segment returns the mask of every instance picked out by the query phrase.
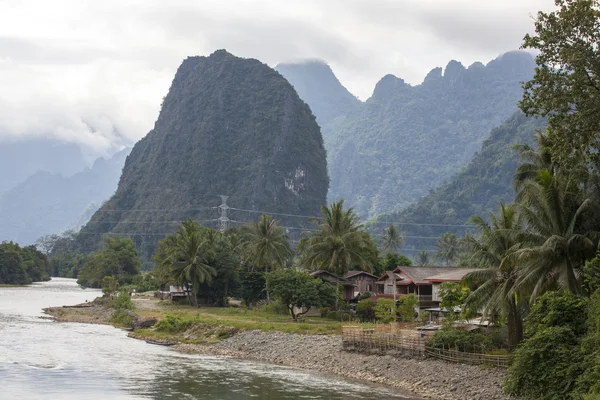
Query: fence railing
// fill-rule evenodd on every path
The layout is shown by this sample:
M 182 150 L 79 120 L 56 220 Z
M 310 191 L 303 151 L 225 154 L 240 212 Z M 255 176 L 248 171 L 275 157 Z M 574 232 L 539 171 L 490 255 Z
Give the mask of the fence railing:
M 395 333 L 382 332 L 375 329 L 364 329 L 359 327 L 349 326 L 344 326 L 342 329 L 342 340 L 344 349 L 353 349 L 357 351 L 370 352 L 382 352 L 396 351 L 409 354 L 435 358 L 454 363 L 461 363 L 475 365 L 490 365 L 506 369 L 509 365 L 509 359 L 507 355 L 495 355 L 483 353 L 473 353 L 460 351 L 451 348 L 445 349 L 426 346 L 425 338 L 418 332 L 399 331 Z

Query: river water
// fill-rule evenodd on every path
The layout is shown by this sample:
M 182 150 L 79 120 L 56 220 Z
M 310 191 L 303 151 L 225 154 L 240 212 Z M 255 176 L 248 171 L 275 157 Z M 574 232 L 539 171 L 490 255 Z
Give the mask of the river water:
M 72 279 L 55 278 L 49 282 L 35 284 L 26 287 L 0 288 L 0 399 L 179 399 L 408 399 L 409 397 L 388 389 L 306 371 L 260 363 L 236 360 L 228 358 L 181 354 L 165 347 L 153 345 L 127 337 L 124 331 L 103 325 L 60 323 L 40 318 L 44 307 L 76 304 L 91 300 L 99 295 L 99 291 L 79 288 Z

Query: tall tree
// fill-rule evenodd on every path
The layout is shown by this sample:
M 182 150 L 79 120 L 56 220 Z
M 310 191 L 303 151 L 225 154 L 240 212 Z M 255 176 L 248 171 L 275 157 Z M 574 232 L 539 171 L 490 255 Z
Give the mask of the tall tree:
M 436 244 L 437 250 L 436 257 L 446 263 L 447 266 L 454 262 L 457 258 L 459 254 L 460 250 L 460 243 L 456 235 L 457 234 L 445 233 L 441 235 Z
M 384 229 L 382 238 L 381 242 L 382 250 L 386 253 L 397 253 L 401 247 L 404 241 L 402 234 L 393 224 Z
M 528 115 L 548 116 L 549 125 L 548 131 L 554 140 L 552 152 L 555 157 L 562 160 L 569 159 L 573 151 L 584 151 L 595 162 L 596 166 L 600 166 L 600 154 L 596 151 L 600 145 L 600 46 L 600 2 L 596 0 L 555 0 L 557 10 L 549 13 L 539 12 L 535 22 L 535 34 L 525 36 L 522 48 L 533 49 L 538 52 L 536 59 L 538 65 L 533 79 L 525 84 L 523 97 L 519 107 Z
M 303 238 L 299 246 L 301 264 L 308 269 L 322 269 L 334 273 L 338 278 L 338 283 L 336 287 L 336 293 L 339 299 L 339 280 L 353 265 L 365 270 L 372 270 L 372 261 L 377 258 L 377 247 L 371 236 L 365 232 L 358 216 L 352 208 L 343 210 L 343 200 L 331 204 L 330 208 L 323 206 L 321 210 L 322 219 L 315 221 L 316 231 L 309 233 L 307 237 Z M 336 301 L 336 308 L 339 302 Z
M 199 305 L 197 297 L 200 285 L 211 280 L 217 273 L 214 267 L 210 265 L 210 259 L 214 252 L 213 242 L 215 238 L 205 232 L 201 226 L 190 218 L 182 223 L 176 231 L 172 240 L 163 242 L 166 243 L 165 256 L 162 260 L 163 264 L 167 266 L 172 277 L 180 284 L 184 287 L 188 287 L 189 282 L 192 286 L 192 296 L 189 296 L 191 301 L 198 307 Z
M 421 266 L 429 266 L 431 263 L 431 258 L 430 253 L 426 250 L 422 250 L 417 253 L 416 265 Z
M 258 221 L 244 226 L 242 229 L 244 236 L 243 252 L 246 263 L 261 268 L 266 272 L 270 270 L 283 267 L 291 257 L 292 253 L 288 239 L 278 222 L 274 219 L 267 215 L 261 215 Z
M 474 285 L 478 288 L 471 292 L 465 302 L 466 307 L 477 311 L 482 310 L 485 318 L 492 318 L 498 314 L 503 314 L 507 319 L 509 346 L 514 349 L 523 338 L 523 304 L 519 303 L 520 298 L 514 290 L 519 271 L 518 266 L 509 256 L 520 248 L 523 225 L 516 206 L 500 204 L 499 214 L 489 213 L 489 223 L 479 216 L 472 217 L 471 222 L 478 230 L 477 235 L 468 235 L 465 239 L 465 244 L 472 254 L 472 261 L 486 268 L 468 274 L 464 279 L 467 284 Z

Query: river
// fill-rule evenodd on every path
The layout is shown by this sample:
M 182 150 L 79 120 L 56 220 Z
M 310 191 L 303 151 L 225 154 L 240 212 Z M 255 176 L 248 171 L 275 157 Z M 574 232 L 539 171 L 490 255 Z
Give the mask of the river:
M 383 387 L 358 383 L 332 376 L 301 370 L 228 358 L 181 354 L 165 347 L 152 345 L 128 337 L 124 331 L 103 325 L 59 323 L 43 318 L 42 307 L 72 305 L 91 300 L 99 295 L 99 291 L 79 288 L 72 279 L 54 278 L 51 282 L 38 283 L 25 287 L 0 287 L 0 399 L 39 399 L 228 399 L 405 399 L 412 398 Z

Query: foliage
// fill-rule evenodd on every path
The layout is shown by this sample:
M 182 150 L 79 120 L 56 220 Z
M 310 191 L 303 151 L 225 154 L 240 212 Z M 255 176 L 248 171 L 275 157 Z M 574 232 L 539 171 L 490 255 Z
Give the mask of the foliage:
M 416 265 L 419 266 L 429 266 L 431 262 L 431 258 L 429 252 L 425 250 L 422 250 L 417 253 L 416 261 Z
M 181 316 L 169 314 L 159 320 L 155 326 L 156 331 L 162 332 L 175 333 L 184 331 L 188 329 L 192 325 L 193 321 L 182 317 Z
M 384 323 L 388 323 L 395 322 L 397 318 L 397 309 L 395 301 L 393 299 L 379 298 L 376 303 L 375 308 L 375 315 L 378 320 Z
M 587 300 L 568 292 L 549 292 L 537 299 L 537 301 L 526 318 L 525 333 L 527 337 L 531 337 L 549 327 L 567 327 L 576 335 L 580 335 L 584 333 L 586 329 L 587 307 Z
M 411 266 L 412 262 L 409 258 L 402 254 L 391 253 L 387 253 L 385 257 L 377 259 L 377 262 L 374 266 L 374 271 L 375 275 L 379 276 L 387 271 L 391 271 L 395 270 L 399 266 Z
M 463 306 L 470 293 L 469 287 L 462 287 L 459 283 L 453 282 L 444 282 L 440 284 L 439 291 L 439 295 L 442 299 L 440 306 L 445 309 L 450 311 L 452 313 L 455 308 Z
M 104 276 L 102 280 L 102 293 L 106 295 L 112 294 L 116 291 L 118 286 L 118 282 L 114 277 L 110 276 Z
M 433 336 L 429 337 L 426 342 L 426 345 L 433 348 L 447 348 L 456 349 L 463 352 L 483 352 L 491 350 L 493 347 L 492 341 L 490 336 L 484 334 L 471 332 L 458 328 L 445 328 L 435 332 Z
M 113 305 L 115 309 L 120 310 L 118 309 L 125 310 L 132 310 L 134 309 L 134 305 L 132 301 L 131 296 L 129 292 L 125 290 L 121 290 L 115 298 L 114 301 Z
M 421 85 L 411 86 L 391 75 L 384 76 L 377 85 L 371 98 L 358 109 L 323 126 L 331 184 L 329 200 L 345 199 L 361 215 L 371 217 L 381 213 L 399 210 L 427 194 L 465 166 L 480 148 L 480 144 L 492 128 L 499 125 L 514 113 L 516 104 L 521 95 L 521 82 L 531 78 L 535 65 L 532 55 L 522 52 L 509 52 L 485 65 L 477 63 L 468 69 L 455 61 L 449 62 L 442 76 L 442 68 L 433 69 Z
M 39 281 L 45 281 L 50 279 L 51 268 L 46 255 L 39 251 L 33 246 L 21 247 L 17 244 L 12 242 L 2 242 L 0 245 L 0 284 L 26 284 Z
M 402 245 L 404 241 L 402 234 L 395 225 L 391 225 L 383 230 L 383 236 L 381 242 L 381 251 L 388 253 L 397 253 Z
M 302 239 L 298 248 L 301 265 L 310 270 L 317 269 L 327 270 L 339 277 L 344 276 L 351 266 L 357 266 L 364 270 L 372 270 L 372 261 L 377 255 L 377 248 L 371 236 L 363 230 L 358 217 L 352 208 L 343 210 L 343 201 L 332 203 L 330 208 L 323 206 L 321 210 L 322 219 L 315 222 L 317 230 Z M 336 292 L 339 296 L 339 285 L 336 285 Z
M 459 240 L 455 234 L 451 233 L 445 233 L 441 235 L 436 244 L 437 251 L 435 257 L 441 260 L 447 265 L 454 263 L 457 259 L 459 255 L 460 249 L 460 245 Z
M 478 216 L 471 217 L 471 221 L 477 228 L 477 234 L 467 236 L 464 243 L 471 252 L 471 258 L 476 264 L 486 267 L 464 276 L 464 283 L 474 287 L 474 291 L 469 294 L 464 302 L 467 312 L 472 313 L 482 311 L 484 317 L 495 323 L 501 317 L 506 317 L 508 329 L 509 346 L 514 349 L 523 338 L 523 315 L 526 308 L 525 296 L 520 296 L 514 291 L 519 272 L 518 266 L 510 256 L 521 246 L 523 224 L 516 205 L 505 205 L 500 201 L 498 214 L 489 213 L 489 222 Z
M 495 209 L 500 201 L 507 203 L 514 201 L 513 175 L 519 163 L 519 155 L 514 150 L 515 145 L 525 143 L 533 145 L 536 131 L 544 129 L 546 125 L 545 119 L 526 118 L 520 111 L 492 131 L 481 145 L 481 149 L 464 169 L 452 176 L 447 182 L 433 190 L 400 212 L 383 214 L 374 220 L 368 230 L 374 234 L 380 234 L 381 225 L 392 223 L 402 226 L 405 237 L 404 249 L 418 254 L 417 250 L 432 248 L 432 241 L 421 237 L 437 237 L 447 232 L 463 236 L 468 230 L 468 219 L 475 215 L 486 216 L 489 209 Z M 429 253 L 428 262 L 416 262 L 420 265 L 429 265 L 433 262 Z M 439 226 L 447 223 L 452 226 Z
M 139 233 L 131 236 L 138 246 L 141 258 L 148 261 L 156 248 L 162 233 L 169 232 L 170 221 L 181 221 L 189 217 L 199 221 L 215 219 L 214 207 L 220 203 L 217 194 L 229 194 L 228 205 L 233 208 L 248 210 L 267 210 L 273 213 L 304 215 L 316 215 L 326 200 L 329 181 L 327 170 L 326 155 L 320 130 L 309 107 L 298 96 L 292 85 L 278 73 L 258 60 L 237 57 L 220 49 L 207 57 L 188 57 L 179 67 L 153 129 L 135 145 L 127 159 L 116 192 L 94 215 L 78 237 L 78 244 L 83 251 L 95 250 L 98 234 L 126 232 Z M 235 211 L 237 220 L 248 221 L 255 219 L 255 213 Z M 299 218 L 282 218 L 282 224 L 297 227 Z M 162 210 L 158 212 L 126 212 L 139 209 Z
M 126 311 L 125 309 L 119 308 L 114 311 L 110 319 L 112 323 L 126 327 L 131 327 L 131 326 L 135 319 L 131 314 L 131 313 Z
M 564 162 L 570 159 L 575 151 L 583 151 L 598 165 L 600 160 L 597 150 L 600 143 L 598 132 L 600 125 L 600 50 L 597 45 L 600 40 L 600 3 L 596 0 L 555 0 L 557 10 L 547 13 L 539 11 L 535 23 L 535 34 L 524 36 L 523 48 L 535 50 L 537 67 L 533 79 L 524 85 L 525 92 L 519 106 L 526 114 L 548 116 L 549 127 L 548 131 L 553 141 L 552 153 L 555 158 Z
M 242 231 L 244 235 L 243 249 L 244 261 L 248 264 L 262 268 L 267 272 L 271 269 L 281 268 L 285 266 L 292 254 L 288 239 L 278 222 L 274 219 L 267 215 L 261 215 L 259 221 L 254 223 L 250 223 L 242 227 Z
M 335 302 L 335 296 L 333 287 L 319 279 L 315 279 L 305 272 L 300 272 L 293 269 L 281 269 L 266 273 L 267 290 L 278 300 L 287 307 L 294 321 L 297 321 L 299 316 L 304 315 L 311 307 L 323 307 L 331 305 Z M 304 312 L 301 308 L 305 308 Z
M 252 306 L 258 301 L 266 298 L 266 284 L 264 272 L 252 269 L 244 265 L 240 269 L 239 273 L 240 281 L 240 296 L 241 298 L 247 306 Z
M 431 314 L 429 311 L 422 311 L 420 314 L 419 318 L 421 322 L 427 322 L 430 320 Z
M 137 251 L 133 242 L 130 238 L 112 237 L 106 237 L 104 240 L 104 247 L 99 251 L 91 255 L 87 260 L 79 272 L 77 283 L 85 287 L 101 288 L 102 284 L 102 279 L 106 276 L 111 276 L 115 278 L 119 284 L 131 284 L 135 276 L 139 275 L 139 270 L 140 262 Z
M 413 321 L 417 315 L 417 308 L 419 304 L 419 301 L 417 297 L 413 292 L 407 296 L 399 299 L 397 309 L 403 321 Z
M 373 302 L 369 299 L 365 299 L 358 302 L 356 309 L 356 314 L 361 322 L 374 322 L 376 318 L 375 310 L 375 306 Z

